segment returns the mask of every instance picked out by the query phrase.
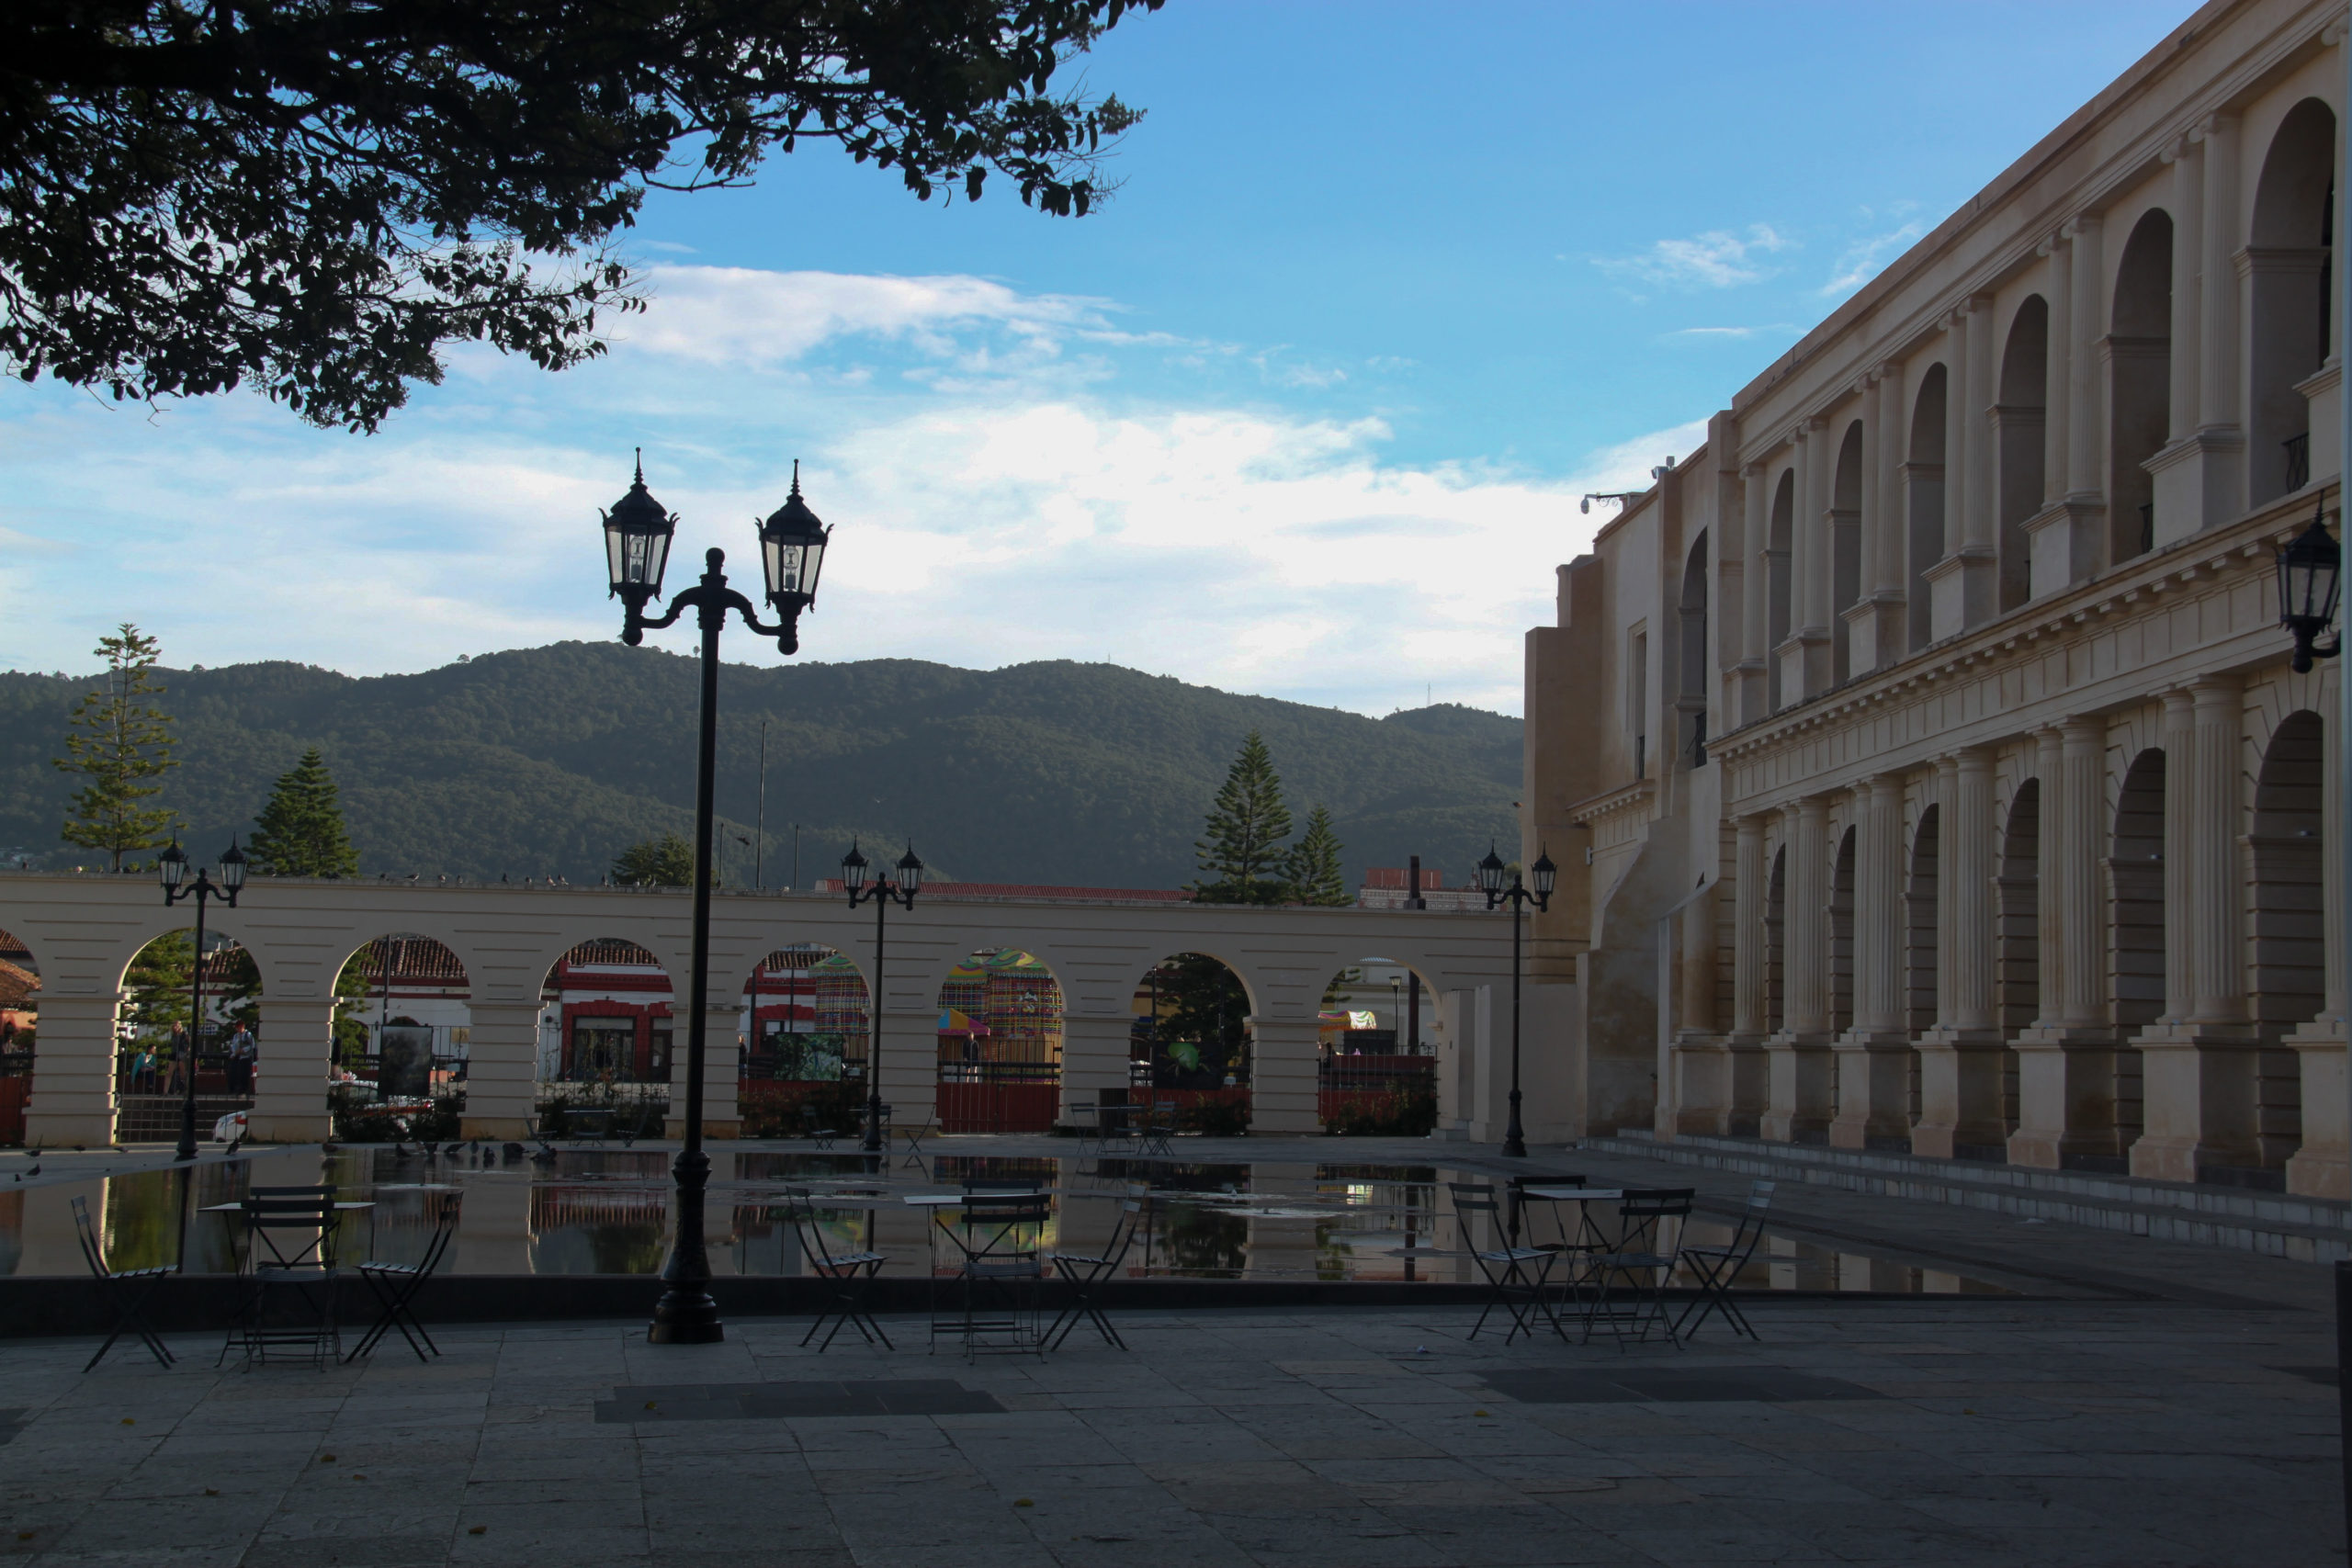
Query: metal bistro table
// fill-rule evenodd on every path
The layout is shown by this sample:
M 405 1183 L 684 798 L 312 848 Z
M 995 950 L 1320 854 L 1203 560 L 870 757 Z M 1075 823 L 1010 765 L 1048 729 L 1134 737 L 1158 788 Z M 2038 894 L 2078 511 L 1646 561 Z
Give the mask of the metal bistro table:
M 1619 1202 L 1624 1196 L 1624 1190 L 1569 1186 L 1549 1187 L 1531 1184 L 1518 1190 L 1522 1197 L 1554 1203 L 1575 1202 L 1578 1209 L 1576 1240 L 1570 1241 L 1566 1225 L 1558 1226 L 1562 1236 L 1561 1250 L 1572 1254 L 1607 1252 L 1615 1247 L 1615 1240 L 1604 1232 L 1592 1212 L 1591 1204 L 1597 1201 Z M 1559 1280 L 1564 1295 L 1576 1289 L 1577 1281 L 1573 1268 Z
M 269 1348 L 309 1344 L 312 1359 L 322 1368 L 342 1355 L 334 1291 L 338 1264 L 334 1253 L 344 1213 L 375 1209 L 373 1201 L 325 1200 L 323 1191 L 317 1195 L 274 1194 L 201 1207 L 198 1212 L 250 1217 L 246 1254 L 241 1269 L 253 1284 L 239 1327 L 233 1329 L 220 1354 L 242 1340 L 248 1366 L 266 1358 Z M 301 1327 L 270 1325 L 269 1301 L 273 1285 L 282 1292 L 288 1288 L 319 1314 L 316 1323 Z M 294 1230 L 298 1235 L 310 1234 L 311 1225 L 293 1223 L 303 1215 L 334 1215 L 334 1221 L 317 1220 L 315 1238 L 289 1254 L 282 1251 L 270 1234 L 272 1229 Z M 265 1259 L 258 1250 L 266 1247 L 272 1255 Z
M 984 1223 L 998 1224 L 998 1232 L 976 1247 L 950 1232 L 946 1211 L 982 1209 L 1024 1201 L 1050 1202 L 1050 1191 L 1006 1191 L 925 1192 L 901 1195 L 904 1205 L 930 1213 L 927 1274 L 931 1282 L 930 1336 L 933 1348 L 944 1334 L 959 1339 L 967 1357 L 976 1350 L 978 1336 L 1003 1336 L 1007 1348 L 1044 1353 L 1039 1315 L 1044 1269 L 1034 1254 L 1004 1247 L 1017 1224 L 992 1217 Z M 953 1315 L 943 1314 L 939 1298 L 938 1236 L 944 1232 L 959 1254 L 954 1277 L 960 1300 Z M 984 1280 L 995 1282 L 1002 1301 L 984 1316 L 978 1311 L 978 1290 Z

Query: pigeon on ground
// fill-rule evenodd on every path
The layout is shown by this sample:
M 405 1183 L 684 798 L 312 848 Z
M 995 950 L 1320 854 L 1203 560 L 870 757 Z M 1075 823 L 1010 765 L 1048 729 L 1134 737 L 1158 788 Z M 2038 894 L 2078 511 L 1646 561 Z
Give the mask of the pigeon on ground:
M 504 1145 L 502 1152 L 506 1159 L 511 1160 L 521 1156 L 526 1152 L 523 1145 L 514 1142 L 509 1142 Z
M 404 1160 L 413 1157 L 414 1151 L 410 1150 L 403 1143 L 397 1140 L 393 1150 L 396 1160 Z
M 236 1154 L 242 1146 L 244 1140 L 244 1134 L 241 1132 L 230 1142 L 225 1152 L 231 1155 Z
M 340 1151 L 340 1145 L 331 1141 L 322 1143 L 321 1148 L 322 1153 L 331 1154 Z
M 73 1147 L 74 1152 L 85 1152 L 85 1146 L 82 1145 L 74 1145 Z
M 530 1156 L 532 1162 L 537 1164 L 548 1165 L 555 1163 L 557 1159 L 557 1153 L 552 1147 L 542 1143 L 540 1149 Z
M 28 1147 L 24 1152 L 28 1157 L 38 1157 L 44 1152 L 37 1147 Z
M 27 1176 L 38 1176 L 40 1172 L 40 1166 L 37 1163 L 28 1167 L 23 1174 Z

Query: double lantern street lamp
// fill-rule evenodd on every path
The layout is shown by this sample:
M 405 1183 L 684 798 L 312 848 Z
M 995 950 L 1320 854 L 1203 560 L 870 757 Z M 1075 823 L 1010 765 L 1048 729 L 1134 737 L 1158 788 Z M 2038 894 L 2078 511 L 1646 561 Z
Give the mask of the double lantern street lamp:
M 1506 867 L 1490 844 L 1489 853 L 1477 864 L 1478 882 L 1489 911 L 1507 899 L 1512 908 L 1511 1028 L 1510 1112 L 1503 1154 L 1510 1157 L 1527 1155 L 1521 1119 L 1521 922 L 1524 905 L 1532 900 L 1539 911 L 1546 910 L 1556 882 L 1556 868 L 1543 850 L 1532 868 L 1533 886 L 1532 891 L 1513 871 L 1506 886 Z
M 875 902 L 876 925 L 874 975 L 865 1068 L 867 1104 L 862 1150 L 872 1156 L 884 1152 L 880 1075 L 885 919 L 893 901 L 910 911 L 921 887 L 924 866 L 910 846 L 896 865 L 896 881 L 886 874 L 866 885 L 869 863 L 854 839 L 853 849 L 842 861 L 842 883 L 852 909 L 865 901 Z
M 205 914 L 208 902 L 216 897 L 233 908 L 246 876 L 247 861 L 232 836 L 232 846 L 220 857 L 220 882 L 216 885 L 203 868 L 198 868 L 194 883 L 184 886 L 189 860 L 175 840 L 158 857 L 157 868 L 167 908 L 192 897 L 196 901 L 191 989 L 191 1009 L 186 1056 L 186 1077 L 179 1141 L 174 1158 L 186 1162 L 197 1158 L 197 1080 L 200 1058 L 206 941 Z
M 789 498 L 757 528 L 767 602 L 779 615 L 778 625 L 763 625 L 751 601 L 728 587 L 721 549 L 707 550 L 705 571 L 695 585 L 673 595 L 665 612 L 650 620 L 645 614 L 660 592 L 677 519 L 650 496 L 643 479 L 640 450 L 634 481 L 626 495 L 603 517 L 612 594 L 625 603 L 623 642 L 637 647 L 647 631 L 670 627 L 691 607 L 696 612 L 701 641 L 685 1121 L 682 1149 L 673 1166 L 678 1231 L 648 1337 L 654 1343 L 712 1343 L 725 1337 L 716 1303 L 710 1294 L 704 1218 L 709 1160 L 703 1149 L 703 1102 L 706 1068 L 716 728 L 719 637 L 730 609 L 760 636 L 775 637 L 785 655 L 797 651 L 797 618 L 812 606 L 829 533 L 800 495 L 797 460 Z

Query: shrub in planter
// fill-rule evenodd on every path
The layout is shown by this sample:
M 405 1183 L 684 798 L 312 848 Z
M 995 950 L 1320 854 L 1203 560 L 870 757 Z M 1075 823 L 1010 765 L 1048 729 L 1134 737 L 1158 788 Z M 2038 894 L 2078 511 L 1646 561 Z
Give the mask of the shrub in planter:
M 1179 1129 L 1211 1137 L 1236 1137 L 1246 1135 L 1250 1121 L 1250 1108 L 1246 1102 L 1236 1100 L 1204 1100 L 1184 1109 L 1179 1115 Z
M 1327 1135 L 1351 1136 L 1425 1136 L 1434 1130 L 1438 1116 L 1435 1094 L 1425 1091 L 1393 1091 L 1343 1100 L 1325 1124 Z

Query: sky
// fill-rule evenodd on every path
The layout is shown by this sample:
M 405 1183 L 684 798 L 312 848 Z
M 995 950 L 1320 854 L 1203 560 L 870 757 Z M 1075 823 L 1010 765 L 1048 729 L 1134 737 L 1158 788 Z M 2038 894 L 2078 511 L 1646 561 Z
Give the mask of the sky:
M 753 189 L 652 197 L 626 245 L 653 295 L 603 360 L 559 375 L 469 349 L 376 436 L 316 431 L 249 394 L 130 409 L 51 384 L 0 383 L 0 663 L 17 670 L 94 670 L 96 638 L 126 619 L 160 637 L 168 666 L 285 659 L 363 674 L 413 671 L 497 649 L 616 635 L 597 526 L 642 446 L 650 487 L 680 518 L 672 585 L 714 544 L 757 586 L 754 521 L 781 503 L 796 457 L 811 507 L 836 530 L 801 659 L 918 658 L 979 669 L 1048 658 L 1106 661 L 1217 687 L 1379 715 L 1433 700 L 1519 713 L 1522 632 L 1551 618 L 1554 573 L 1609 515 L 1582 493 L 1638 488 L 1774 356 L 2186 17 L 2187 2 L 1414 4 L 1378 0 L 1173 0 L 1124 22 L 1072 71 L 1148 112 L 1114 152 L 1114 199 L 1082 220 L 1043 217 L 1000 187 L 976 204 L 927 204 L 818 143 L 768 164 Z M 777 657 L 739 631 L 729 661 Z

